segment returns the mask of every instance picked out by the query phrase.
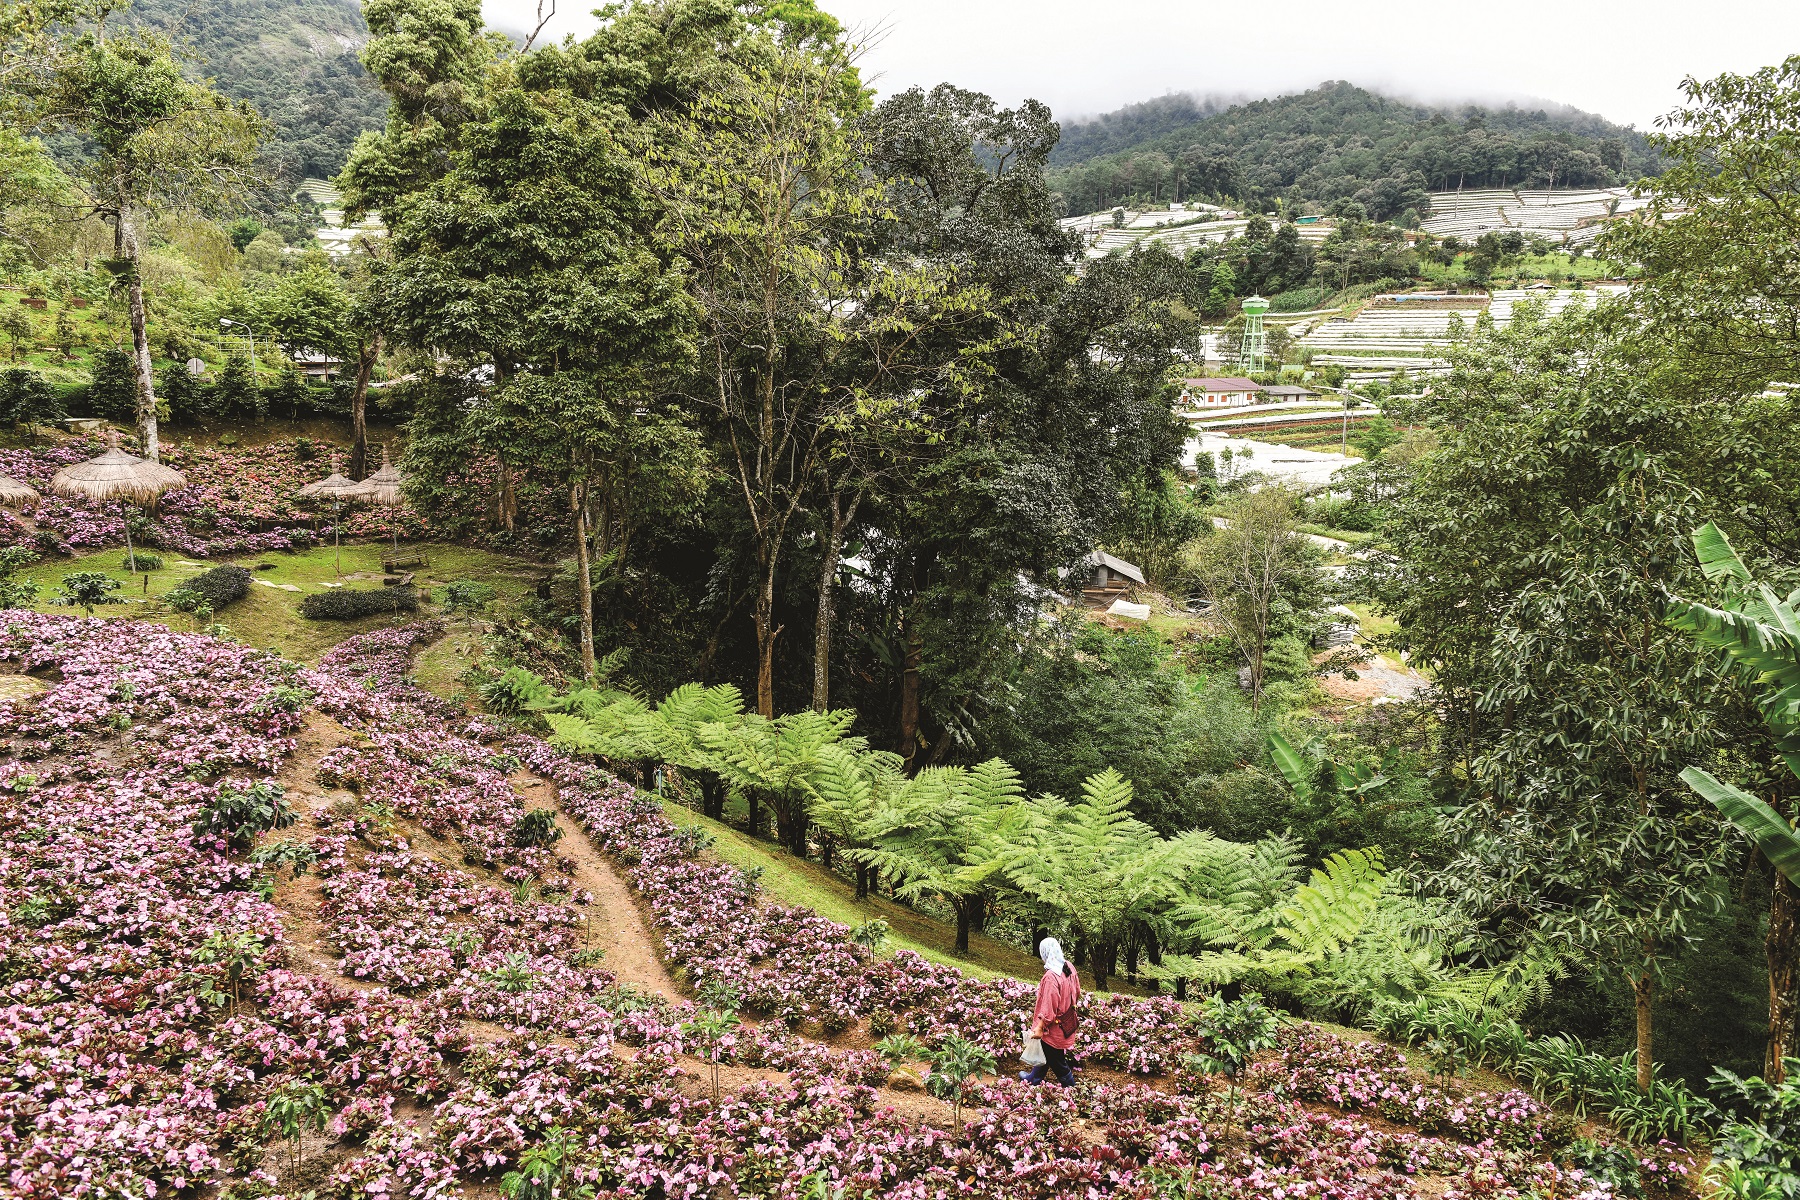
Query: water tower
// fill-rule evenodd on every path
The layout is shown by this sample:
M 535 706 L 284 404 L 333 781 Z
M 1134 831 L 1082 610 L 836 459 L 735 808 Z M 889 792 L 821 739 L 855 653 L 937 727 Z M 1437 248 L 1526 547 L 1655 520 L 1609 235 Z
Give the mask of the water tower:
M 1256 294 L 1242 301 L 1241 308 L 1245 321 L 1239 356 L 1239 369 L 1250 376 L 1265 371 L 1266 347 L 1266 337 L 1263 324 L 1264 316 L 1269 308 L 1269 301 Z

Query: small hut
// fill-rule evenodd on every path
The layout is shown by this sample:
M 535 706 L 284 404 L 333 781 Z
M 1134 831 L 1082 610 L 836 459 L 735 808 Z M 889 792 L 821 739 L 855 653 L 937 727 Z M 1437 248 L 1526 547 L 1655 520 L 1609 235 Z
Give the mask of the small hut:
M 51 479 L 51 491 L 66 497 L 84 497 L 102 503 L 116 498 L 130 504 L 151 505 L 167 490 L 187 486 L 186 476 L 179 471 L 132 455 L 119 448 L 115 443 L 103 454 L 59 470 Z M 137 573 L 135 553 L 131 546 L 129 520 L 125 521 L 127 562 L 133 574 Z
M 1134 585 L 1141 586 L 1145 584 L 1145 577 L 1139 567 L 1100 550 L 1095 550 L 1080 562 L 1090 575 L 1082 588 L 1084 600 L 1095 607 L 1108 608 Z
M 24 507 L 38 504 L 41 498 L 37 490 L 26 484 L 6 476 L 0 476 L 0 505 L 11 507 Z

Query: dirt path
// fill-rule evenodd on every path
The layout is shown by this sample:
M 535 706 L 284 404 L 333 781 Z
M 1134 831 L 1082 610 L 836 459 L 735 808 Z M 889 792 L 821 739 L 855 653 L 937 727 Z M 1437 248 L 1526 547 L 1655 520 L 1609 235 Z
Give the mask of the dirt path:
M 575 862 L 574 881 L 594 897 L 589 910 L 594 941 L 606 951 L 603 966 L 624 983 L 675 1002 L 687 999 L 660 957 L 660 942 L 628 881 L 558 804 L 555 785 L 527 772 L 518 772 L 510 780 L 528 805 L 553 809 L 564 835 L 556 850 Z M 357 991 L 374 990 L 378 985 L 342 974 L 318 912 L 323 893 L 320 877 L 311 872 L 296 879 L 283 872 L 274 899 L 282 915 L 290 967 Z M 325 715 L 312 710 L 305 715 L 296 748 L 276 777 L 303 820 L 280 837 L 305 840 L 312 836 L 311 820 L 351 793 L 322 787 L 317 780 L 317 764 L 333 749 L 358 742 L 361 736 Z M 948 1105 L 916 1092 L 880 1087 L 877 1101 L 913 1120 L 942 1127 L 951 1125 Z M 721 1089 L 727 1093 L 756 1081 L 785 1082 L 785 1072 L 726 1064 L 720 1071 Z M 682 1056 L 681 1091 L 695 1097 L 712 1094 L 710 1064 L 691 1056 Z M 458 848 L 408 824 L 408 836 L 414 849 L 465 869 Z M 465 1021 L 465 1026 L 479 1042 L 499 1042 L 514 1036 L 502 1027 L 483 1021 Z M 635 1052 L 620 1046 L 616 1052 L 628 1056 Z
M 558 804 L 555 784 L 522 770 L 511 777 L 514 787 L 528 803 L 553 810 L 563 835 L 555 850 L 575 862 L 574 882 L 594 896 L 589 913 L 595 938 L 606 951 L 603 966 L 623 982 L 675 1001 L 687 999 L 659 956 L 660 939 L 654 934 L 629 883 L 593 844 L 581 827 Z

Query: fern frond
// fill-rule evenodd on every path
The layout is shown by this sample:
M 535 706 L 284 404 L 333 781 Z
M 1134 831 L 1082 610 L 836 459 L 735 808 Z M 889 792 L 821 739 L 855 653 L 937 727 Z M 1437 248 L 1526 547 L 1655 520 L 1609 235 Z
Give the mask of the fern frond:
M 1280 909 L 1280 937 L 1299 953 L 1317 956 L 1336 952 L 1354 941 L 1374 912 L 1386 884 L 1385 870 L 1378 847 L 1364 850 L 1343 850 L 1327 858 L 1323 870 L 1314 869 L 1309 883 L 1296 890 L 1289 902 Z

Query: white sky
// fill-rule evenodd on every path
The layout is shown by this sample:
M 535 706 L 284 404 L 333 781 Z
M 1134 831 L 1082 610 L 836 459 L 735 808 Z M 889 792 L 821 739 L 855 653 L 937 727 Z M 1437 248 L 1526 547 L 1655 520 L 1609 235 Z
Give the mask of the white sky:
M 1203 0 L 1141 0 L 1134 4 L 1085 0 L 821 0 L 824 7 L 854 29 L 881 32 L 863 62 L 882 94 L 945 81 L 988 93 L 1009 106 L 1028 96 L 1044 100 L 1060 118 L 1094 114 L 1170 92 L 1257 97 L 1302 90 L 1328 79 L 1346 79 L 1382 92 L 1430 101 L 1550 100 L 1645 128 L 1678 102 L 1681 78 L 1750 71 L 1800 51 L 1800 0 L 1336 0 L 1273 0 L 1225 4 Z M 535 0 L 485 0 L 489 22 L 510 29 L 534 25 Z M 583 0 L 558 0 L 561 10 L 549 33 L 583 32 L 595 26 Z

